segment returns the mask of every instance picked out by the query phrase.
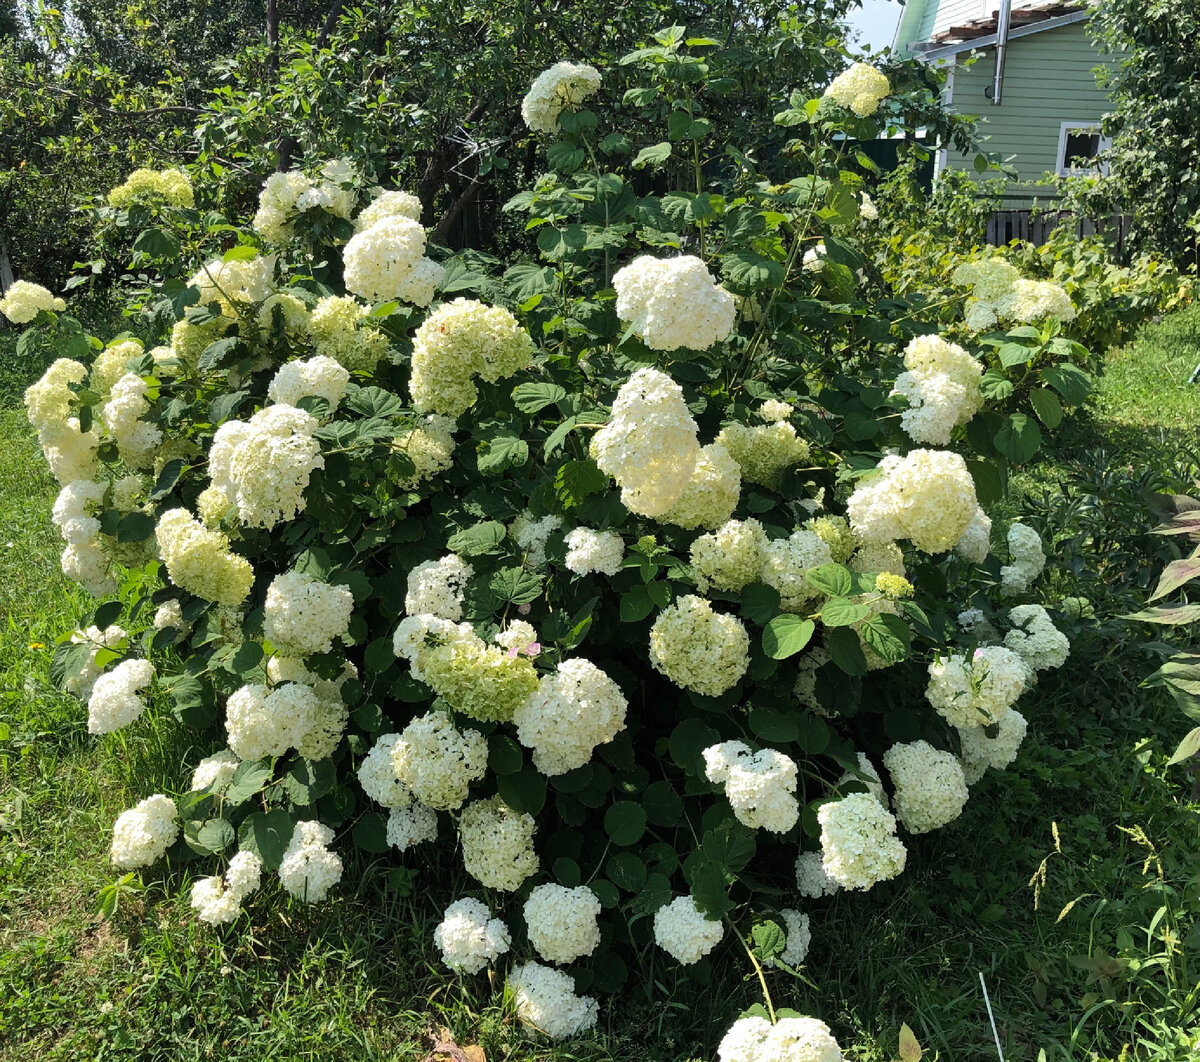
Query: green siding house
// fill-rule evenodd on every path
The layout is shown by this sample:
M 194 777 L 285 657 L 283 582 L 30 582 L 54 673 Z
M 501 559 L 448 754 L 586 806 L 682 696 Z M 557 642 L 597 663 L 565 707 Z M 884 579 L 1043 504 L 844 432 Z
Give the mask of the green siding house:
M 1035 196 L 1044 203 L 1054 191 L 1030 186 L 1047 173 L 1064 175 L 1095 170 L 1094 156 L 1107 145 L 1099 131 L 1100 118 L 1111 106 L 1096 82 L 1095 67 L 1114 59 L 1100 55 L 1085 33 L 1089 9 L 1083 0 L 908 0 L 897 31 L 895 51 L 951 68 L 945 91 L 946 104 L 957 113 L 979 115 L 986 150 L 999 154 L 1019 177 L 1005 187 L 1004 207 L 1026 207 Z M 994 174 L 976 175 L 972 160 L 951 149 L 939 152 L 938 170 L 961 169 L 980 179 L 994 179 Z M 998 68 L 997 49 L 1001 47 L 1003 59 Z

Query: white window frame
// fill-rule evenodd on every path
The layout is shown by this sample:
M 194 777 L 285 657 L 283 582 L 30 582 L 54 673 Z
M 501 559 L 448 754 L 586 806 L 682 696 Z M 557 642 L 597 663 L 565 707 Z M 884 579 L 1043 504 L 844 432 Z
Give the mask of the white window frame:
M 1102 135 L 1099 121 L 1063 121 L 1060 125 L 1060 133 L 1056 159 L 1056 173 L 1060 176 L 1076 176 L 1098 172 L 1096 167 L 1071 167 L 1067 165 L 1065 156 L 1068 134 L 1075 132 L 1093 132 L 1100 134 L 1098 142 L 1098 153 L 1102 153 L 1111 147 L 1111 138 Z M 1102 164 L 1099 168 L 1099 172 L 1106 175 L 1108 170 L 1107 164 Z

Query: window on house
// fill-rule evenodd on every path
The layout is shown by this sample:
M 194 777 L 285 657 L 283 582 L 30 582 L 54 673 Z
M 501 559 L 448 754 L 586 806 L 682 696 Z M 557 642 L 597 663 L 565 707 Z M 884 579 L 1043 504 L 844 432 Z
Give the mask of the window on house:
M 1064 176 L 1089 172 L 1106 172 L 1107 167 L 1099 165 L 1096 160 L 1099 155 L 1110 147 L 1112 140 L 1102 135 L 1098 124 L 1086 124 L 1063 122 L 1061 126 L 1056 169 L 1058 174 Z

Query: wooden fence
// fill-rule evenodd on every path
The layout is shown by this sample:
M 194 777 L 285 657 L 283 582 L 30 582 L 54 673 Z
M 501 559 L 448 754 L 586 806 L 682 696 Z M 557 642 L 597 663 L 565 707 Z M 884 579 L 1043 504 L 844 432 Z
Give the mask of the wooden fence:
M 1077 216 L 1067 211 L 1026 209 L 1005 209 L 994 211 L 987 222 L 987 242 L 995 246 L 1003 246 L 1015 238 L 1039 246 L 1045 243 L 1054 229 L 1064 221 L 1073 221 L 1075 234 L 1080 237 L 1098 235 L 1105 239 L 1118 254 L 1122 254 L 1132 218 L 1124 215 L 1097 220 Z

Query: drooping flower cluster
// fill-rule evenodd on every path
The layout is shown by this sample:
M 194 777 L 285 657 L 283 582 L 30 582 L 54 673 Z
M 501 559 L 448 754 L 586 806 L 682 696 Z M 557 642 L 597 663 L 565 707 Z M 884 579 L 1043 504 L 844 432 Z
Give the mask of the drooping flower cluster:
M 891 91 L 889 80 L 882 72 L 865 63 L 856 63 L 836 77 L 824 91 L 824 95 L 860 117 L 865 117 L 874 114 L 880 103 Z
M 773 749 L 765 748 L 755 752 L 741 741 L 728 741 L 703 749 L 707 779 L 715 784 L 723 785 L 725 795 L 738 821 L 751 828 L 786 834 L 799 819 L 799 805 L 795 795 L 798 770 L 796 763 L 788 756 Z
M 499 796 L 488 799 L 474 801 L 463 810 L 459 823 L 464 868 L 484 886 L 504 891 L 516 891 L 527 878 L 538 871 L 539 861 L 533 849 L 533 838 L 538 826 L 531 815 L 513 810 Z
M 146 468 L 152 464 L 157 449 L 163 438 L 161 428 L 141 418 L 150 410 L 150 403 L 147 399 L 148 384 L 135 373 L 127 373 L 113 385 L 109 401 L 102 406 L 101 415 L 109 433 L 117 445 L 122 459 L 132 468 Z
M 565 559 L 566 568 L 579 576 L 597 572 L 610 576 L 618 574 L 624 557 L 624 541 L 618 532 L 602 531 L 580 526 L 573 529 L 566 536 L 567 553 Z
M 280 652 L 294 657 L 330 651 L 334 640 L 346 634 L 353 609 L 353 594 L 344 587 L 331 585 L 301 572 L 288 572 L 275 577 L 268 589 L 264 607 L 264 635 Z
M 134 170 L 123 183 L 110 190 L 107 198 L 109 206 L 122 209 L 134 203 L 159 199 L 169 205 L 179 207 L 194 207 L 194 191 L 188 175 L 183 170 L 171 169 L 156 171 L 145 167 Z
M 710 601 L 693 595 L 684 595 L 659 614 L 650 632 L 650 661 L 653 667 L 678 685 L 707 696 L 719 696 L 739 681 L 749 666 L 749 636 L 742 621 L 734 616 L 713 611 Z
M 1009 597 L 1025 593 L 1041 574 L 1045 566 L 1046 560 L 1041 540 L 1036 531 L 1026 525 L 1013 522 L 1006 537 L 1012 563 L 1001 567 L 1001 595 Z
M 531 945 L 543 959 L 558 964 L 566 964 L 592 954 L 600 943 L 601 937 L 597 919 L 601 910 L 601 904 L 595 893 L 585 886 L 570 888 L 555 884 L 543 884 L 533 889 L 524 905 L 523 912 Z
M 88 703 L 88 731 L 93 734 L 109 733 L 127 726 L 141 716 L 148 705 L 137 692 L 149 685 L 155 674 L 154 665 L 145 659 L 126 659 L 96 679 Z
M 616 310 L 619 318 L 629 323 L 650 349 L 667 351 L 683 348 L 706 350 L 730 334 L 736 317 L 736 302 L 730 293 L 717 284 L 701 259 L 687 254 L 664 260 L 644 254 L 615 273 L 612 280 L 617 296 Z
M 178 836 L 177 809 L 173 800 L 163 794 L 155 794 L 141 801 L 133 808 L 122 813 L 114 823 L 110 857 L 114 865 L 123 870 L 130 870 L 151 865 L 162 857 Z
M 241 912 L 243 901 L 260 887 L 262 864 L 258 856 L 249 851 L 239 851 L 231 860 L 224 876 L 218 875 L 199 879 L 192 887 L 190 901 L 200 921 L 215 926 L 233 922 Z
M 520 742 L 532 750 L 534 766 L 545 775 L 557 776 L 588 763 L 595 748 L 610 741 L 625 725 L 627 701 L 619 686 L 600 669 L 586 659 L 574 658 L 560 663 L 555 672 L 538 680 L 536 690 L 516 708 L 511 716 Z
M 599 89 L 602 78 L 600 72 L 590 65 L 563 61 L 555 64 L 538 75 L 522 101 L 521 108 L 522 117 L 528 127 L 535 132 L 557 132 L 559 117 L 563 110 L 575 108 Z
M 254 579 L 253 569 L 246 559 L 230 552 L 228 539 L 224 534 L 207 530 L 183 509 L 173 509 L 161 515 L 156 530 L 157 545 L 169 576 L 175 585 L 197 596 L 222 605 L 232 606 L 240 604 L 250 592 Z
M 990 767 L 1001 771 L 1014 761 L 1026 734 L 1028 723 L 1025 717 L 1015 709 L 1011 709 L 999 720 L 995 737 L 989 737 L 985 727 L 959 728 L 961 753 L 960 758 L 966 782 L 970 785 L 978 781 Z
M 434 931 L 434 941 L 441 953 L 442 961 L 456 973 L 476 974 L 510 950 L 511 936 L 505 923 L 498 918 L 493 918 L 487 906 L 479 900 L 470 897 L 457 900 L 447 907 L 442 920 Z
M 41 310 L 60 312 L 67 310 L 65 300 L 55 296 L 46 287 L 27 281 L 19 280 L 12 283 L 0 299 L 0 310 L 11 323 L 19 325 L 31 322 Z
M 352 235 L 343 252 L 345 285 L 350 292 L 374 301 L 399 300 L 422 306 L 429 305 L 437 288 L 443 282 L 445 274 L 443 267 L 425 256 L 426 234 L 420 222 L 403 213 L 389 213 Z
M 1059 668 L 1069 656 L 1070 642 L 1055 626 L 1043 606 L 1033 604 L 1014 607 L 1008 612 L 1007 619 L 1013 628 L 1006 635 L 1004 641 L 1005 646 L 1017 653 L 1031 670 L 1036 671 Z
M 472 377 L 477 376 L 491 384 L 531 365 L 534 348 L 532 339 L 508 310 L 461 297 L 438 307 L 414 333 L 409 387 L 414 407 L 421 412 L 434 412 L 449 417 L 459 417 L 476 402 L 479 393 Z
M 343 865 L 341 858 L 328 848 L 334 837 L 333 829 L 315 820 L 303 820 L 296 823 L 278 871 L 281 886 L 290 894 L 308 903 L 318 903 L 325 899 L 330 889 L 340 881 Z
M 988 646 L 976 650 L 970 658 L 958 653 L 936 659 L 929 665 L 929 682 L 925 694 L 932 706 L 952 725 L 960 728 L 986 726 L 1001 719 L 1005 713 L 1017 700 L 1025 689 L 1029 673 L 1027 666 L 1018 654 L 1002 646 Z
M 595 1025 L 598 1017 L 598 1004 L 591 996 L 576 996 L 574 979 L 567 973 L 533 962 L 528 962 L 515 968 L 508 976 L 507 984 L 513 995 L 517 1018 L 525 1025 L 554 1039 L 563 1039 L 577 1035 Z
M 980 386 L 984 365 L 960 346 L 947 342 L 934 334 L 914 338 L 906 347 L 904 360 L 906 371 L 897 378 L 894 393 L 909 399 L 910 408 L 901 414 L 901 426 L 914 442 L 948 446 L 954 428 L 965 424 L 984 406 Z
M 1033 323 L 1051 317 L 1066 323 L 1077 315 L 1067 291 L 1053 282 L 1022 279 L 1016 268 L 1002 258 L 992 257 L 973 262 L 965 262 L 956 268 L 951 278 L 954 285 L 971 288 L 972 295 L 966 307 L 965 322 L 972 331 L 983 331 L 1003 322 L 1014 324 Z
M 110 394 L 115 383 L 131 371 L 128 367 L 129 360 L 139 358 L 144 354 L 144 348 L 140 341 L 130 338 L 111 342 L 97 356 L 92 365 L 89 375 L 90 388 L 102 397 Z
M 821 827 L 822 867 L 828 877 L 844 888 L 867 890 L 880 881 L 895 877 L 903 871 L 908 853 L 896 835 L 897 819 L 869 793 L 855 793 L 838 800 L 824 803 L 818 811 L 818 821 Z
M 979 507 L 972 478 L 963 458 L 956 452 L 917 449 L 902 457 L 886 456 L 880 463 L 875 474 L 856 489 L 848 500 L 847 511 L 852 527 L 865 541 L 888 542 L 908 538 L 919 551 L 934 554 L 951 549 L 966 531 Z
M 700 452 L 696 424 L 689 411 L 681 388 L 666 374 L 656 369 L 646 368 L 637 371 L 619 389 L 609 421 L 591 440 L 591 453 L 600 469 L 615 480 L 620 488 L 622 502 L 632 511 L 651 518 L 661 517 L 676 504 L 689 486 Z
M 717 436 L 717 441 L 723 444 L 739 467 L 743 479 L 774 489 L 778 488 L 784 471 L 801 463 L 810 456 L 809 444 L 799 437 L 793 425 L 784 419 L 770 424 L 749 426 L 734 422 L 725 426 Z
M 969 795 L 962 768 L 957 758 L 951 753 L 936 749 L 923 739 L 915 742 L 895 745 L 884 754 L 883 760 L 894 785 L 894 805 L 897 817 L 910 833 L 924 833 L 942 827 L 960 815 Z
M 393 746 L 392 762 L 396 778 L 411 791 L 422 804 L 437 810 L 456 810 L 467 800 L 470 783 L 483 777 L 486 770 L 488 752 L 486 739 L 477 731 L 469 729 L 459 732 L 444 712 L 432 711 L 409 722 Z
M 843 1056 L 838 1043 L 825 1023 L 810 1017 L 783 1017 L 774 1024 L 759 1016 L 750 1016 L 737 1020 L 723 1038 L 717 1050 L 718 1062 L 842 1062 Z
M 653 925 L 656 943 L 683 965 L 693 965 L 714 949 L 724 936 L 724 927 L 720 921 L 709 919 L 698 909 L 693 896 L 677 896 L 669 903 L 659 908 L 655 914 Z
M 85 366 L 73 360 L 60 358 L 51 364 L 41 378 L 25 390 L 24 401 L 29 421 L 37 432 L 39 441 L 54 476 L 62 486 L 78 480 L 94 480 L 97 471 L 96 450 L 100 440 L 94 431 L 83 432 L 78 418 L 69 415 L 74 395 L 70 385 L 83 383 L 88 374 Z

